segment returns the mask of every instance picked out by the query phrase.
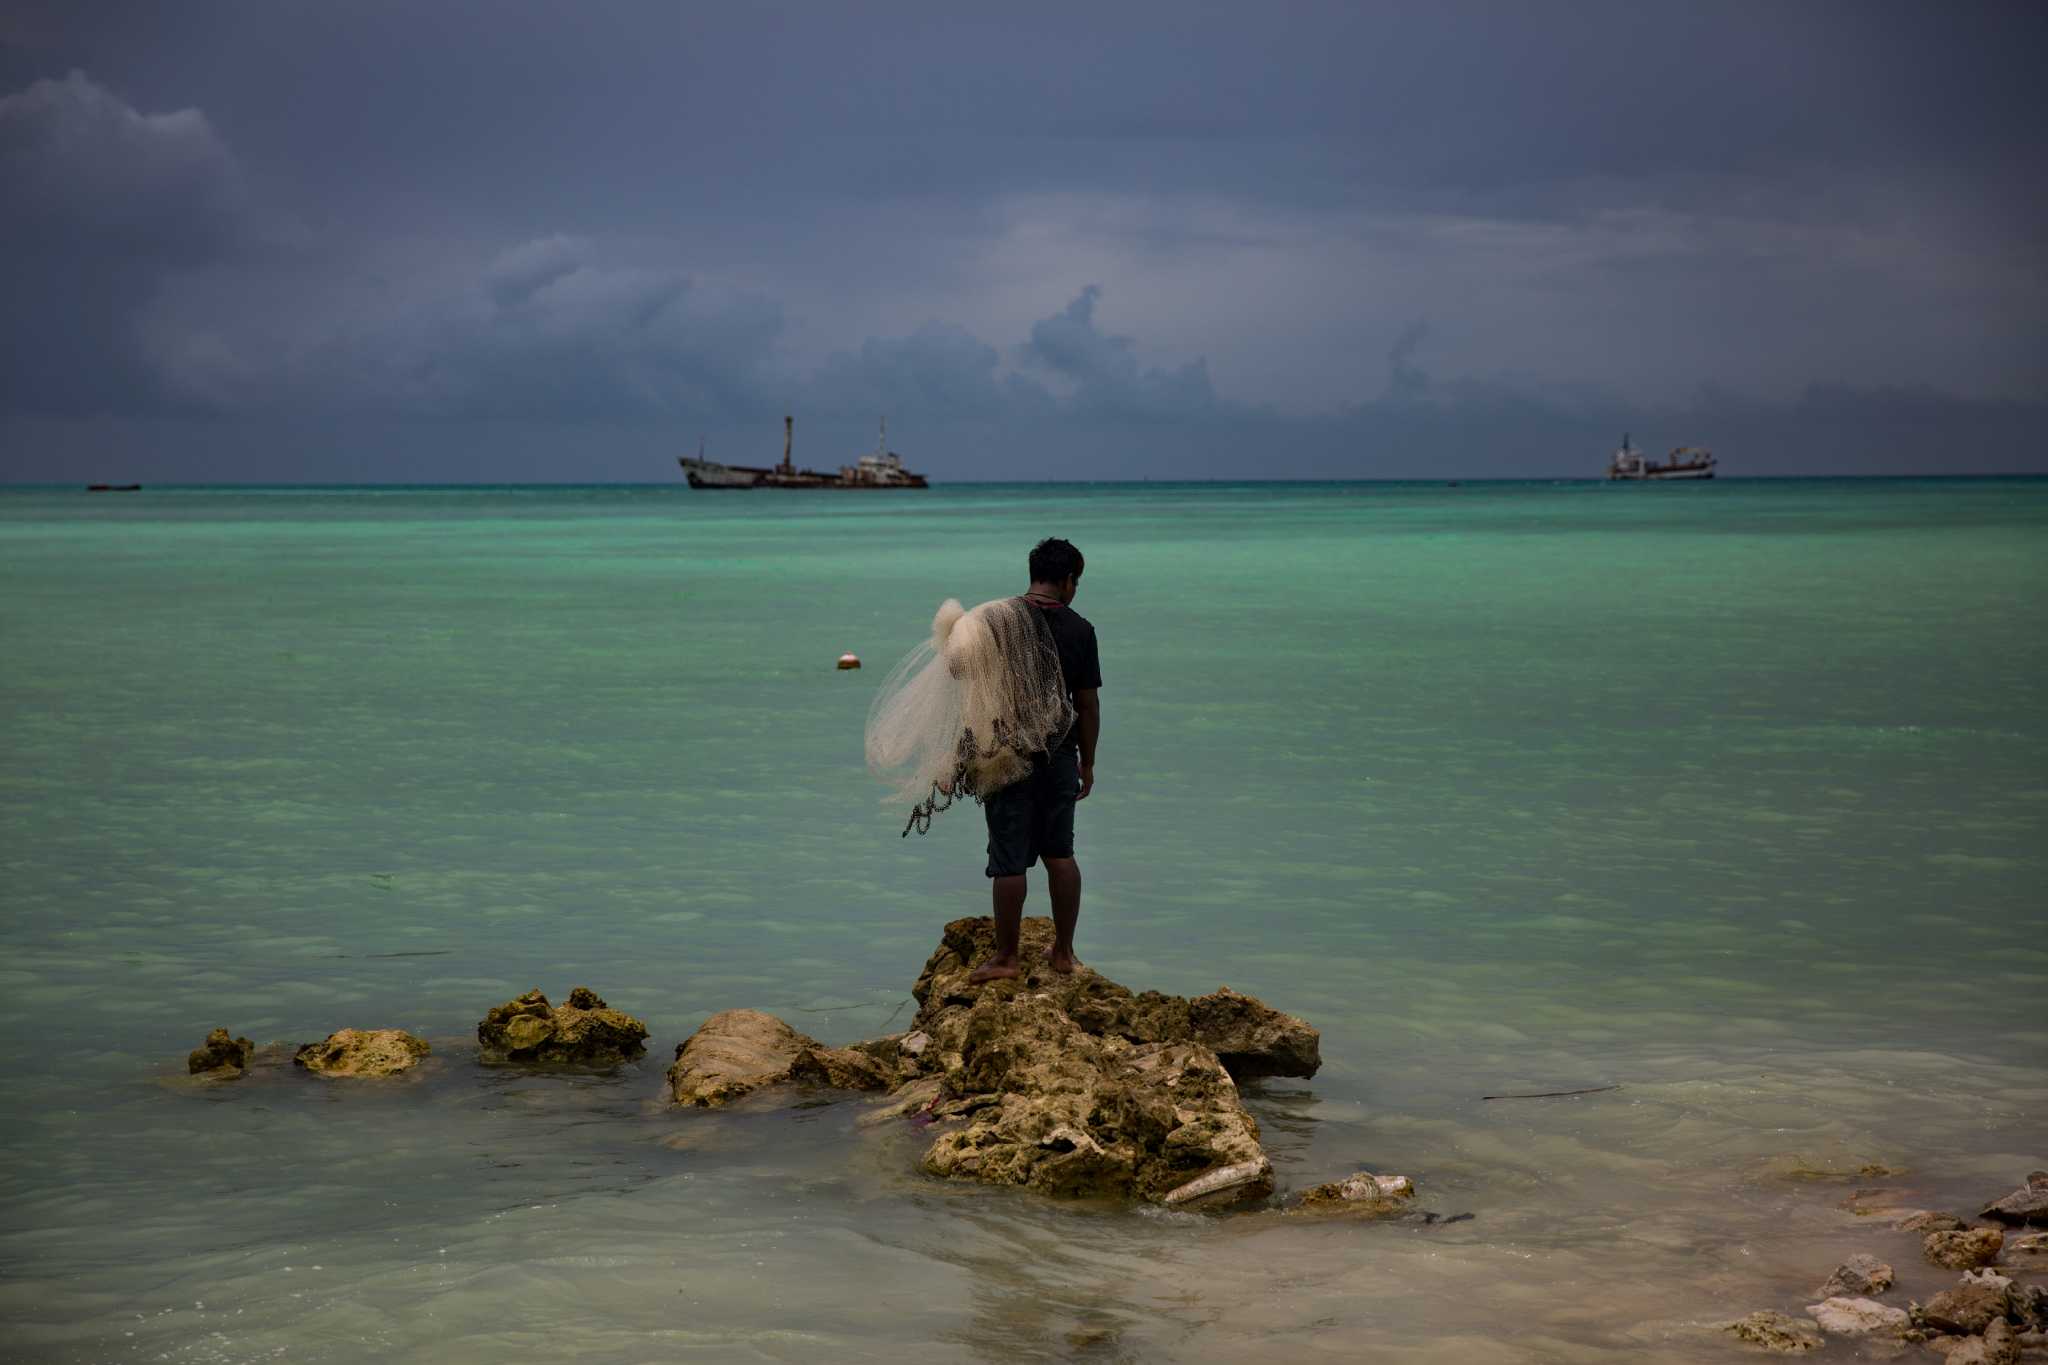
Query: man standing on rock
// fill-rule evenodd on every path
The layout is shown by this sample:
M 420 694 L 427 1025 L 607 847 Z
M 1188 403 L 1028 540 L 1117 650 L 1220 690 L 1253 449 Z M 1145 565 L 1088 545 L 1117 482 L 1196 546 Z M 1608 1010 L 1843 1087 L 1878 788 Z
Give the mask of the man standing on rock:
M 1051 971 L 1067 975 L 1079 967 L 1072 944 L 1080 907 L 1082 877 L 1074 853 L 1074 807 L 1091 793 L 1100 720 L 1097 692 L 1101 684 L 1096 636 L 1092 625 L 1071 608 L 1086 563 L 1079 549 L 1065 539 L 1047 538 L 1034 547 L 1027 559 L 1031 585 L 1022 600 L 1042 614 L 1057 648 L 1062 676 L 1077 717 L 1071 728 L 1033 756 L 1029 776 L 988 796 L 983 804 L 988 832 L 986 876 L 991 879 L 996 953 L 969 977 L 975 983 L 1014 977 L 1020 974 L 1019 945 L 1027 887 L 1026 870 L 1042 858 L 1049 886 L 1056 937 L 1047 961 Z

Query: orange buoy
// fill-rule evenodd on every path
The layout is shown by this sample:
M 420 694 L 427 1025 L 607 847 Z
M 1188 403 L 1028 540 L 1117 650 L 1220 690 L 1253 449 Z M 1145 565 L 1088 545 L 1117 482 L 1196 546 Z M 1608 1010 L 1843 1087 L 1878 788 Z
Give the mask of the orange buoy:
M 841 670 L 848 670 L 859 669 L 862 665 L 858 655 L 849 652 L 841 655 L 837 662 L 837 668 Z

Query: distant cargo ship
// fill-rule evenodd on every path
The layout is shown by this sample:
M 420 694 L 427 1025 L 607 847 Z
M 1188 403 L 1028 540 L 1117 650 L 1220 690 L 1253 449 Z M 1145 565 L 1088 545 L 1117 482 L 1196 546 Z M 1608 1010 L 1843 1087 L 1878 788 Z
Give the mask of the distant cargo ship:
M 1623 443 L 1611 459 L 1607 474 L 1608 480 L 1654 481 L 1708 479 L 1714 478 L 1716 460 L 1710 451 L 1694 447 L 1676 447 L 1664 463 L 1646 460 L 1642 452 L 1632 446 L 1629 436 L 1625 433 Z
M 785 416 L 785 452 L 780 464 L 768 468 L 726 464 L 704 459 L 701 444 L 698 457 L 678 457 L 689 484 L 694 489 L 780 488 L 785 489 L 922 489 L 930 487 L 924 475 L 905 470 L 899 455 L 886 450 L 886 419 L 875 452 L 860 456 L 854 464 L 842 466 L 835 475 L 796 467 L 792 464 L 793 418 Z

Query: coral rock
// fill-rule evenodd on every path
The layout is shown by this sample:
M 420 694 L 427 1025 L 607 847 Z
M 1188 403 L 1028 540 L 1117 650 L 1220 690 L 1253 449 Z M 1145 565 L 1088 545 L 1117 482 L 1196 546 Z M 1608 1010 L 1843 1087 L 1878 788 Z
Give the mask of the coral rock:
M 188 1054 L 188 1074 L 215 1073 L 232 1073 L 238 1075 L 247 1069 L 254 1051 L 254 1044 L 248 1038 L 234 1038 L 225 1028 L 216 1028 L 209 1033 L 201 1047 Z
M 318 1042 L 302 1045 L 294 1055 L 294 1063 L 326 1078 L 376 1078 L 394 1075 L 411 1069 L 431 1051 L 426 1041 L 398 1029 L 362 1030 L 344 1028 Z
M 830 1048 L 769 1014 L 738 1008 L 714 1015 L 678 1048 L 667 1078 L 676 1103 L 702 1107 L 720 1107 L 764 1087 L 796 1081 L 859 1089 L 886 1089 L 899 1078 L 894 1068 L 865 1048 Z
M 1097 1037 L 1078 1024 L 1053 996 L 997 991 L 981 993 L 960 1022 L 960 1065 L 947 1073 L 945 1091 L 931 1112 L 963 1121 L 961 1127 L 940 1134 L 928 1148 L 922 1166 L 931 1174 L 1027 1187 L 1056 1196 L 1135 1197 L 1173 1203 L 1217 1202 L 1267 1194 L 1271 1190 L 1270 1165 L 1258 1141 L 1256 1123 L 1239 1102 L 1236 1086 L 1211 1050 L 1197 1043 L 1132 1043 L 1119 1036 Z
M 1894 1284 L 1894 1273 L 1891 1266 L 1868 1254 L 1859 1254 L 1851 1257 L 1837 1268 L 1818 1292 L 1818 1298 L 1869 1296 L 1887 1291 Z
M 1981 1332 L 1995 1319 L 2004 1319 L 2009 1307 L 2008 1281 L 2004 1281 L 1982 1282 L 1967 1280 L 1959 1287 L 1936 1294 L 1919 1311 L 1919 1318 L 1924 1325 L 1937 1331 L 1959 1335 L 1973 1335 Z
M 1786 1353 L 1804 1353 L 1820 1349 L 1825 1342 L 1818 1330 L 1810 1324 L 1777 1312 L 1759 1311 L 1726 1326 L 1726 1330 L 1741 1340 L 1768 1350 Z
M 648 1031 L 639 1019 L 611 1008 L 589 988 L 576 987 L 562 1006 L 553 1006 L 538 988 L 491 1009 L 477 1027 L 481 1059 L 488 1064 L 547 1063 L 608 1067 L 642 1056 Z
M 1909 1214 L 1892 1225 L 1900 1230 L 1910 1232 L 1959 1231 L 1966 1227 L 1964 1221 L 1951 1215 L 1923 1210 Z
M 1905 1310 L 1881 1304 L 1869 1298 L 1836 1296 L 1806 1307 L 1806 1311 L 1825 1332 L 1837 1335 L 1861 1336 L 1878 1334 L 1896 1336 L 1904 1333 L 1911 1325 L 1911 1319 Z
M 2010 1326 L 2002 1320 L 1995 1320 L 1986 1329 L 1982 1336 L 1942 1339 L 1930 1344 L 1944 1351 L 1949 1365 L 2016 1365 L 2021 1358 L 2020 1346 L 2016 1335 Z
M 1411 1211 L 1415 1188 L 1408 1177 L 1361 1172 L 1344 1180 L 1315 1186 L 1305 1191 L 1290 1212 L 1313 1213 L 1338 1213 L 1357 1217 L 1380 1218 L 1404 1216 Z
M 968 1007 L 986 991 L 1027 991 L 1049 996 L 1083 1033 L 1134 1043 L 1199 1043 L 1217 1056 L 1236 1079 L 1258 1076 L 1312 1076 L 1320 1066 L 1319 1033 L 1304 1021 L 1227 988 L 1192 999 L 1150 991 L 1136 993 L 1090 970 L 1063 977 L 1044 965 L 1054 935 L 1049 918 L 1025 919 L 1020 944 L 1025 973 L 1015 980 L 976 985 L 967 980 L 975 967 L 994 955 L 993 924 L 988 917 L 955 920 L 945 927 L 940 945 L 927 962 L 912 992 L 921 1008 L 914 1027 L 943 1044 L 949 1041 L 946 1031 L 932 1027 L 944 1014 Z
M 2004 1241 L 2004 1234 L 1997 1229 L 1978 1228 L 1955 1231 L 1937 1231 L 1928 1233 L 1923 1242 L 1924 1258 L 1936 1265 L 1956 1269 L 1971 1269 L 1991 1264 L 1997 1260 Z

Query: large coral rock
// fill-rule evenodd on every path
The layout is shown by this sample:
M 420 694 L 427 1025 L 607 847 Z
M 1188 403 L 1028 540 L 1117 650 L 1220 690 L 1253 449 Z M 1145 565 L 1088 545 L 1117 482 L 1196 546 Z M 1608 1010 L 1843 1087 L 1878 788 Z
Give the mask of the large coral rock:
M 940 945 L 927 962 L 912 992 L 921 1009 L 915 1027 L 941 1044 L 941 1051 L 958 1051 L 957 1031 L 933 1026 L 975 1002 L 987 989 L 1027 990 L 1047 996 L 1085 1033 L 1137 1043 L 1186 1042 L 1200 1044 L 1213 1052 L 1236 1080 L 1272 1075 L 1310 1077 L 1320 1068 L 1319 1032 L 1304 1021 L 1227 988 L 1193 999 L 1148 991 L 1136 993 L 1090 970 L 1064 976 L 1051 972 L 1043 962 L 1054 937 L 1050 919 L 1026 918 L 1020 941 L 1025 975 L 1015 981 L 976 986 L 968 980 L 973 969 L 994 954 L 993 922 L 987 917 L 957 919 L 945 926 Z
M 239 1076 L 249 1067 L 255 1046 L 249 1039 L 232 1037 L 226 1028 L 216 1028 L 209 1033 L 201 1047 L 188 1054 L 188 1074 L 220 1073 L 225 1076 Z
M 1023 1186 L 1056 1196 L 1139 1197 L 1163 1203 L 1203 1202 L 1270 1192 L 1271 1166 L 1259 1144 L 1256 1123 L 1239 1102 L 1236 1087 L 1211 1050 L 1197 1043 L 1138 1043 L 1086 1033 L 1050 996 L 1016 994 L 1015 989 L 988 991 L 967 1010 L 958 1068 L 949 1073 L 935 1116 L 964 1118 L 963 1126 L 938 1135 L 922 1161 L 930 1174 Z
M 1320 1065 L 1318 1033 L 1304 1022 L 1227 989 L 1193 1000 L 1149 991 L 1137 994 L 1091 970 L 1060 976 L 1044 965 L 1053 927 L 1043 918 L 1023 922 L 1021 977 L 977 985 L 968 977 L 994 950 L 992 921 L 977 917 L 950 922 L 912 991 L 920 1010 L 897 1055 L 906 1078 L 890 1108 L 897 1113 L 914 1106 L 945 1125 L 925 1153 L 924 1169 L 937 1175 L 1024 1186 L 1052 1195 L 1139 1198 L 1172 1205 L 1220 1203 L 1270 1194 L 1273 1176 L 1253 1118 L 1242 1104 L 1234 1075 L 1310 1075 Z
M 2004 1234 L 1996 1228 L 1973 1228 L 1956 1231 L 1937 1231 L 1928 1233 L 1923 1241 L 1923 1254 L 1928 1261 L 1935 1265 L 1964 1270 L 1990 1265 L 1997 1260 L 2004 1241 Z
M 601 1067 L 614 1066 L 643 1055 L 648 1030 L 637 1018 L 611 1008 L 589 988 L 576 987 L 562 1006 L 553 1006 L 538 988 L 491 1009 L 477 1027 L 481 1061 L 488 1063 L 554 1063 Z
M 376 1078 L 394 1075 L 410 1069 L 431 1052 L 424 1040 L 398 1029 L 362 1030 L 344 1028 L 318 1042 L 302 1045 L 293 1057 L 296 1064 L 326 1078 Z
M 886 1089 L 900 1079 L 898 1071 L 885 1060 L 887 1040 L 850 1048 L 830 1048 L 760 1010 L 734 1009 L 714 1015 L 678 1048 L 667 1078 L 674 1102 L 699 1107 L 720 1107 L 765 1087 L 797 1080 L 854 1089 Z
M 1966 1278 L 1958 1287 L 1935 1294 L 1920 1311 L 1920 1319 L 1925 1326 L 1944 1333 L 1963 1335 L 1980 1334 L 1995 1319 L 2003 1318 L 2008 1314 L 2010 1281 L 2002 1277 L 1989 1277 L 1983 1280 Z

